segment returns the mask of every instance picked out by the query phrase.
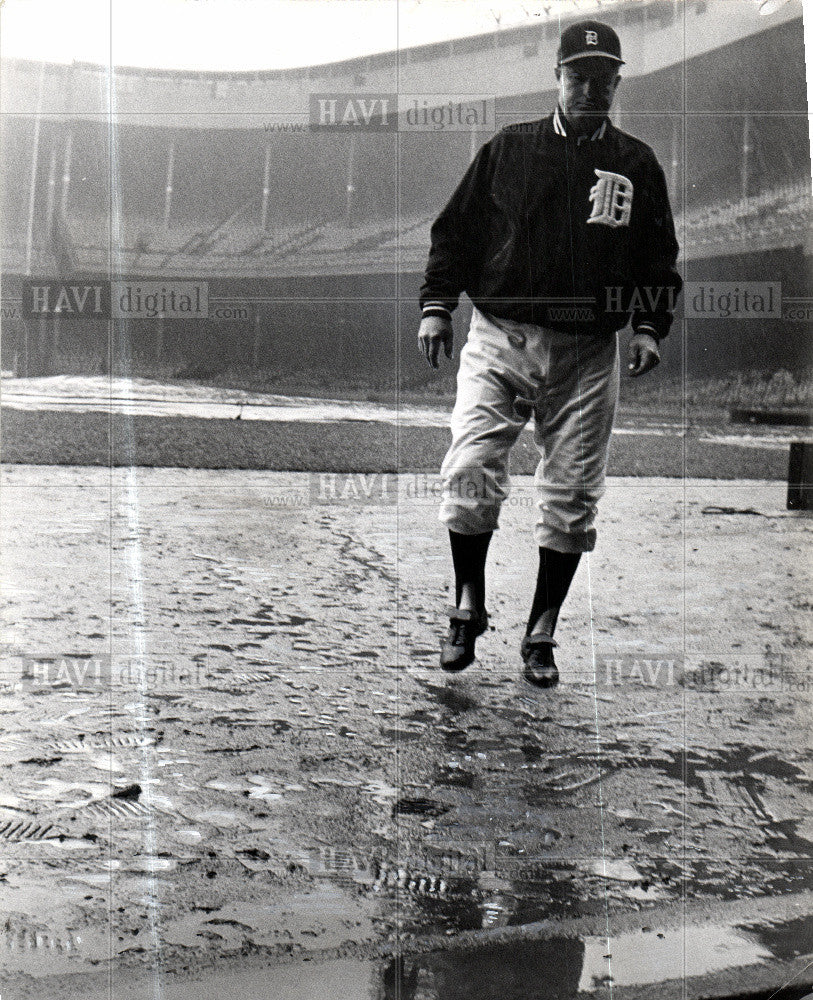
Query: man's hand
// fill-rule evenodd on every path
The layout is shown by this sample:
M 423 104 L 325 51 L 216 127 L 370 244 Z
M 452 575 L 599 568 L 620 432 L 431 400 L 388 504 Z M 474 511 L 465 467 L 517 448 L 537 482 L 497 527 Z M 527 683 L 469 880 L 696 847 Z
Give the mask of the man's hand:
M 660 358 L 657 340 L 649 334 L 643 333 L 636 333 L 631 337 L 628 347 L 628 374 L 632 377 L 637 377 L 648 372 L 658 365 Z
M 447 358 L 452 358 L 453 330 L 451 319 L 436 315 L 430 315 L 423 318 L 420 325 L 418 337 L 420 349 L 432 368 L 438 369 L 441 344 Z

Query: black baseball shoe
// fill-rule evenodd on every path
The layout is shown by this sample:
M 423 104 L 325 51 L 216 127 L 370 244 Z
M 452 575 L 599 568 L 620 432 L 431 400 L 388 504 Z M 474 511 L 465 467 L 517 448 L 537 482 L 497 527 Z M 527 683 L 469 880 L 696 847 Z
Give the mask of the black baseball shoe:
M 555 686 L 559 679 L 559 673 L 554 659 L 553 648 L 558 645 L 551 636 L 544 632 L 535 632 L 523 637 L 521 645 L 521 654 L 524 665 L 523 676 L 530 683 L 539 687 L 546 688 Z
M 488 615 L 485 609 L 477 611 L 449 608 L 450 626 L 448 636 L 441 642 L 440 665 L 443 670 L 451 672 L 461 671 L 471 664 L 475 657 L 475 640 L 486 631 L 488 624 Z

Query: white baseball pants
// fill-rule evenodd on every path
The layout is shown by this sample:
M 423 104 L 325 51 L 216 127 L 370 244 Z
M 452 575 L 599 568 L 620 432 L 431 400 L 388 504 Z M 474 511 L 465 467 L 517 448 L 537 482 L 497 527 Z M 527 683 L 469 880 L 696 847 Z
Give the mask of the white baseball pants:
M 536 544 L 562 552 L 590 552 L 595 546 L 594 522 L 598 500 L 603 495 L 610 437 L 617 403 L 619 380 L 617 335 L 576 335 L 489 316 L 475 308 L 467 342 L 462 351 L 457 381 L 457 395 L 451 421 L 453 442 L 442 464 L 443 495 L 440 518 L 451 530 L 463 534 L 476 534 L 497 529 L 501 503 L 507 498 L 510 486 L 508 470 L 509 452 L 529 418 L 534 415 L 534 438 L 541 457 L 535 476 L 538 516 L 535 532 Z

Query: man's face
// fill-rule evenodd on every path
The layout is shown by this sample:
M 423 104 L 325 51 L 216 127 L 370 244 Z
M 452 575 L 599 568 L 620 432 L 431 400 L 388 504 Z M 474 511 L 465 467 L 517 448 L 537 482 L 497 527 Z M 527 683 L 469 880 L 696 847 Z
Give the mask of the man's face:
M 609 59 L 597 57 L 586 57 L 560 67 L 556 67 L 556 76 L 559 83 L 559 97 L 561 106 L 568 121 L 579 131 L 585 131 L 596 128 L 601 119 L 607 115 L 611 107 L 616 89 L 621 78 L 617 71 L 617 65 Z

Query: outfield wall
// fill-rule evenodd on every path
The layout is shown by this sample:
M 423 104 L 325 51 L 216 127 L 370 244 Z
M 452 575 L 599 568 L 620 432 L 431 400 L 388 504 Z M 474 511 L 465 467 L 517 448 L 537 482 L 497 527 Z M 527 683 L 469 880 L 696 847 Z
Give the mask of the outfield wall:
M 113 322 L 84 319 L 6 320 L 2 342 L 3 369 L 39 374 L 112 372 L 117 375 L 210 379 L 257 376 L 258 381 L 300 376 L 318 381 L 356 382 L 363 390 L 392 392 L 398 384 L 415 388 L 434 379 L 417 349 L 419 270 L 394 273 L 276 278 L 208 279 L 210 314 L 225 305 L 224 318 L 200 320 L 140 319 Z M 688 378 L 721 377 L 737 372 L 786 370 L 797 374 L 813 368 L 809 322 L 775 318 L 691 319 L 682 324 L 682 307 L 670 337 L 665 344 L 661 372 L 665 377 Z M 804 298 L 811 286 L 811 260 L 800 247 L 692 261 L 686 267 L 687 280 L 719 287 L 719 282 L 778 281 L 784 298 Z M 464 341 L 471 306 L 464 297 L 455 317 L 457 351 Z M 20 279 L 6 278 L 3 287 L 4 302 L 20 297 Z

